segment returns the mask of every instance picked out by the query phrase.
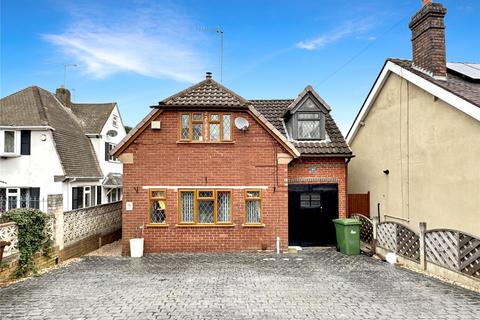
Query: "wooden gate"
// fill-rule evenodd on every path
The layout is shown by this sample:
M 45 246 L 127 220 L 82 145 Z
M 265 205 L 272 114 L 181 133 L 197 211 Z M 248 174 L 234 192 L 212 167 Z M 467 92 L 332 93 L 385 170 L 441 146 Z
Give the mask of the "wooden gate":
M 369 192 L 365 194 L 348 194 L 348 216 L 351 216 L 353 214 L 361 214 L 367 217 L 370 217 L 370 192 Z

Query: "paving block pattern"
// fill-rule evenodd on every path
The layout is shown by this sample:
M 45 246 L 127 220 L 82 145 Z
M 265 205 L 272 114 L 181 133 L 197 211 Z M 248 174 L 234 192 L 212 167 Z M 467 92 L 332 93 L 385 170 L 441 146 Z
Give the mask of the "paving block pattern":
M 345 256 L 331 248 L 321 249 L 307 249 L 298 254 L 276 255 L 272 253 L 200 254 L 159 254 L 138 258 L 116 257 L 87 257 L 78 262 L 36 278 L 29 279 L 0 289 L 0 313 L 2 320 L 15 319 L 247 319 L 477 319 L 480 312 L 480 294 L 453 286 L 388 264 L 365 256 Z

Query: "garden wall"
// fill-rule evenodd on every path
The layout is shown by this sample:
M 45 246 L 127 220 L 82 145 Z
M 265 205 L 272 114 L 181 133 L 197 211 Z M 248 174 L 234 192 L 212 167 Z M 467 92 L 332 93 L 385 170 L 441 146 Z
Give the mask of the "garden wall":
M 115 241 L 121 239 L 121 228 L 122 224 L 121 217 L 121 202 L 117 202 L 95 206 L 88 208 L 69 211 L 63 211 L 63 200 L 62 195 L 52 195 L 48 197 L 48 208 L 47 212 L 51 218 L 46 227 L 50 229 L 52 244 L 48 258 L 41 253 L 37 253 L 35 260 L 38 269 L 52 266 L 62 261 L 72 258 L 81 256 L 95 250 L 104 245 Z M 11 241 L 11 245 L 5 247 L 2 265 L 0 265 L 0 283 L 10 280 L 18 264 L 19 251 L 18 250 L 18 232 L 16 224 L 12 222 L 0 224 L 0 240 Z

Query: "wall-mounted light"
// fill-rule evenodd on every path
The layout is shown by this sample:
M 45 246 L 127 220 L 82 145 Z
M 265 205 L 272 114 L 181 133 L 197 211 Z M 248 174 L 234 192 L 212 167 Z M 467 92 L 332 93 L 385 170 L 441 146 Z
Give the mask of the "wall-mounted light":
M 385 169 L 384 171 L 383 169 L 383 173 L 386 175 L 389 175 L 390 172 L 389 169 Z
M 41 138 L 41 141 L 46 141 L 47 137 L 46 138 L 46 134 L 42 134 L 40 138 Z

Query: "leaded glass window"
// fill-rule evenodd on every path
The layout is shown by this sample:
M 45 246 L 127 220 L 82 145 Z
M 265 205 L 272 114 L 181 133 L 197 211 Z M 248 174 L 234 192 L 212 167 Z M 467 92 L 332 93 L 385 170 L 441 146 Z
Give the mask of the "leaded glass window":
M 166 224 L 166 190 L 150 190 L 149 199 L 149 223 L 154 224 Z
M 246 224 L 257 224 L 261 223 L 261 192 L 258 190 L 249 190 L 251 191 L 246 191 L 245 195 L 246 215 Z
M 214 201 L 212 200 L 199 200 L 197 205 L 198 209 L 198 223 L 201 224 L 206 224 L 213 223 L 215 222 L 215 218 L 214 216 L 215 212 L 214 205 Z
M 203 141 L 203 124 L 192 124 L 192 140 L 197 141 Z
M 184 192 L 181 192 L 181 222 L 184 223 L 193 223 L 195 222 L 194 217 L 194 206 L 195 208 L 194 202 L 195 200 L 194 191 L 188 191 Z
M 301 139 L 319 139 L 321 138 L 320 131 L 320 121 L 318 120 L 300 120 L 299 118 L 298 123 L 298 138 Z
M 231 140 L 231 115 L 229 114 L 224 114 L 223 117 L 223 140 Z
M 190 134 L 190 115 L 188 114 L 183 114 L 181 117 L 181 139 L 184 140 L 189 140 Z
M 230 197 L 230 192 L 223 191 L 219 191 L 218 193 L 217 191 L 217 222 L 222 223 L 229 222 L 231 221 L 230 217 L 231 213 L 230 210 L 231 206 Z
M 218 123 L 210 123 L 209 127 L 210 137 L 209 136 L 210 141 L 220 141 L 220 124 Z
M 184 113 L 180 115 L 180 140 L 185 141 L 199 142 L 208 141 L 212 142 L 231 141 L 232 139 L 232 133 L 231 114 L 215 113 Z
M 198 197 L 201 198 L 213 198 L 214 192 L 212 191 L 198 191 Z
M 232 198 L 231 191 L 225 190 L 185 190 L 180 192 L 180 202 L 179 206 L 180 210 L 180 223 L 211 224 L 227 224 L 232 222 L 231 211 Z

